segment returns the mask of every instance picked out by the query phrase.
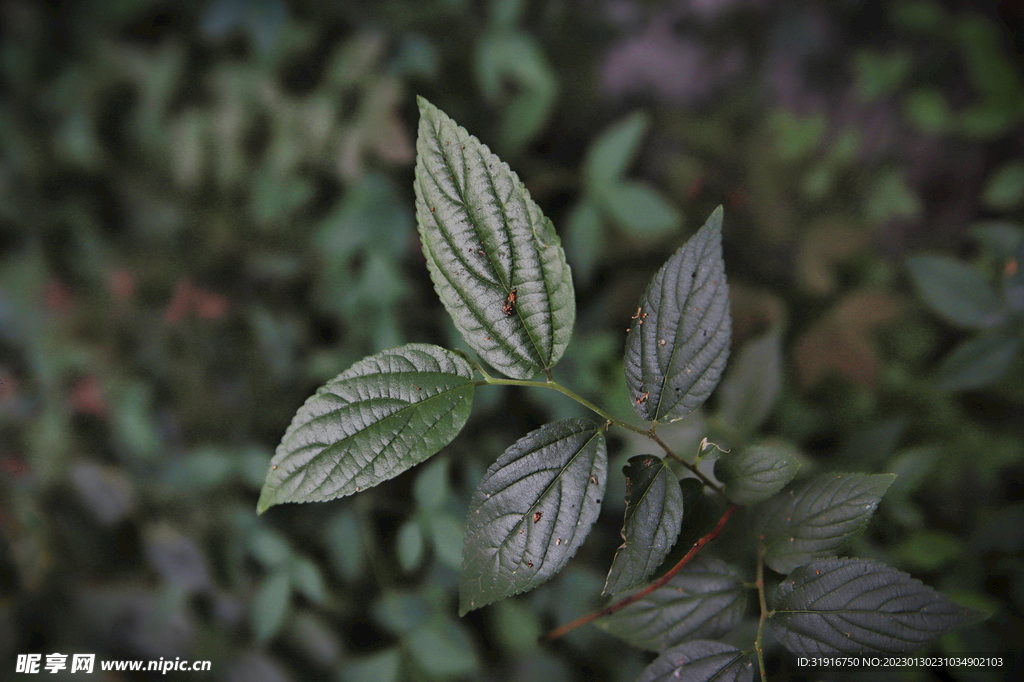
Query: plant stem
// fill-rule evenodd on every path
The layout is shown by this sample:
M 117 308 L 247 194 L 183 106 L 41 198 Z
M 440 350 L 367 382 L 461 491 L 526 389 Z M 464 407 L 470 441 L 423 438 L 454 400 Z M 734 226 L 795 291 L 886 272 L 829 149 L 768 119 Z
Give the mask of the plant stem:
M 764 586 L 764 564 L 763 560 L 765 551 L 763 541 L 759 539 L 758 546 L 756 576 L 756 584 L 758 592 L 760 610 L 760 614 L 755 644 L 755 648 L 757 655 L 760 671 L 760 677 L 763 682 L 767 682 L 767 677 L 763 655 L 763 630 L 766 618 L 770 617 L 767 607 Z
M 679 462 L 698 478 L 700 479 L 703 484 L 713 490 L 725 499 L 728 499 L 721 488 L 699 471 L 696 465 L 689 462 L 672 451 L 670 447 L 658 436 L 654 432 L 653 426 L 651 430 L 646 434 L 660 446 L 666 453 L 670 457 Z
M 684 557 L 664 575 L 659 579 L 647 587 L 627 597 L 604 608 L 577 619 L 550 632 L 544 637 L 544 641 L 551 641 L 567 633 L 576 628 L 613 613 L 639 600 L 668 583 L 699 551 L 704 545 L 717 538 L 725 524 L 738 506 L 734 504 L 728 508 L 712 531 L 698 540 Z

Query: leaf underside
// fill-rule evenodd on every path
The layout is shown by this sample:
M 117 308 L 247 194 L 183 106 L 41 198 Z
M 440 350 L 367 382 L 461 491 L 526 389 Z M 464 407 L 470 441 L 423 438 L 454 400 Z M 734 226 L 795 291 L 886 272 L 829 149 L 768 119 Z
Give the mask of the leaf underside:
M 892 474 L 873 475 L 844 473 L 828 473 L 807 480 L 752 508 L 752 513 L 765 546 L 765 563 L 774 571 L 786 573 L 817 558 L 834 555 L 863 530 L 885 492 L 896 476 Z
M 635 646 L 652 651 L 661 651 L 691 639 L 718 638 L 732 631 L 742 620 L 747 604 L 747 591 L 742 575 L 720 559 L 700 557 L 689 564 L 664 586 L 641 599 L 596 622 L 597 626 Z
M 625 518 L 622 533 L 624 544 L 617 550 L 603 590 L 604 594 L 616 594 L 640 585 L 656 570 L 675 543 L 680 530 L 683 516 L 683 494 L 677 478 L 665 461 L 652 455 L 641 455 L 631 458 L 623 469 L 627 485 Z
M 415 182 L 417 221 L 427 265 L 437 293 L 467 344 L 495 369 L 512 378 L 526 379 L 551 368 L 559 359 L 567 346 L 575 318 L 575 298 L 570 269 L 551 221 L 545 217 L 515 173 L 476 138 L 423 98 L 419 98 L 420 115 Z
M 505 451 L 484 475 L 470 504 L 465 539 L 460 587 L 460 614 L 533 588 L 555 575 L 577 551 L 597 517 L 606 482 L 606 448 L 603 430 L 588 420 L 573 418 L 550 423 L 526 435 Z
M 625 374 L 636 412 L 643 419 L 651 421 L 671 421 L 684 417 L 703 403 L 718 384 L 729 354 L 731 323 L 729 296 L 722 255 L 721 238 L 722 210 L 720 206 L 712 214 L 704 226 L 666 262 L 656 274 L 642 296 L 637 317 L 632 320 L 625 350 Z
M 716 641 L 696 640 L 686 642 L 664 652 L 643 671 L 637 682 L 675 682 L 682 680 L 689 682 L 751 682 L 753 678 L 753 664 L 739 649 Z
M 789 650 L 798 654 L 827 654 L 873 652 L 898 653 L 913 651 L 946 632 L 983 618 L 984 613 L 957 605 L 930 587 L 893 568 L 867 560 L 844 558 L 828 558 L 811 563 L 792 572 L 778 587 L 774 601 L 775 615 L 769 620 L 775 637 Z
M 259 514 L 274 505 L 286 502 L 326 501 L 354 493 L 387 481 L 439 451 L 459 433 L 469 416 L 474 390 L 471 367 L 464 359 L 445 349 L 427 344 L 410 344 L 367 357 L 319 389 L 296 413 L 274 455 L 257 507 Z

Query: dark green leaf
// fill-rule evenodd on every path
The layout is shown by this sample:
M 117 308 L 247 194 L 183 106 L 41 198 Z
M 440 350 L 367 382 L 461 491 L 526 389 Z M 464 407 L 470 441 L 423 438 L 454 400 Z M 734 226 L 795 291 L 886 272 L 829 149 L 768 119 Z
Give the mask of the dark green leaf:
M 460 614 L 533 588 L 555 575 L 575 553 L 597 518 L 606 480 L 606 448 L 603 430 L 587 420 L 572 418 L 548 424 L 518 440 L 488 469 L 471 502 L 467 523 L 460 588 Z
M 474 388 L 471 367 L 464 359 L 442 348 L 426 344 L 410 344 L 365 358 L 318 390 L 297 412 L 274 456 L 257 507 L 258 513 L 283 502 L 325 501 L 354 493 L 388 480 L 439 451 L 459 433 L 469 415 Z
M 407 649 L 419 667 L 432 675 L 449 678 L 466 676 L 478 669 L 480 664 L 471 636 L 464 625 L 446 616 L 436 616 L 432 621 L 408 634 L 405 638 Z
M 743 505 L 752 504 L 766 500 L 773 496 L 792 480 L 800 466 L 799 462 L 786 452 L 765 446 L 752 446 L 724 455 L 715 462 L 715 475 L 724 485 L 724 492 L 731 502 Z
M 753 663 L 739 650 L 729 645 L 714 641 L 696 640 L 681 644 L 664 652 L 650 665 L 643 672 L 636 682 L 674 682 L 678 681 L 693 682 L 750 682 L 753 678 Z
M 610 185 L 620 180 L 632 161 L 649 126 L 649 117 L 643 112 L 637 111 L 609 127 L 593 142 L 588 150 L 584 167 L 584 175 L 588 190 L 598 196 Z
M 921 298 L 935 314 L 952 324 L 967 328 L 980 328 L 991 327 L 999 322 L 1003 313 L 1003 308 L 992 286 L 983 275 L 973 268 L 951 258 L 940 256 L 922 255 L 909 258 L 907 264 L 915 289 Z
M 678 210 L 673 206 L 654 188 L 647 183 L 634 181 L 613 184 L 607 187 L 599 197 L 601 204 L 608 212 L 617 225 L 627 232 L 641 236 L 650 235 L 655 236 L 676 230 L 680 225 L 682 217 Z
M 699 479 L 688 477 L 680 480 L 680 485 L 683 495 L 683 501 L 684 515 L 681 529 L 677 543 L 677 547 L 684 547 L 688 548 L 709 530 L 709 521 L 711 514 L 711 509 L 704 492 L 704 485 Z
M 730 305 L 721 246 L 722 210 L 719 206 L 700 230 L 662 266 L 642 296 L 637 317 L 632 322 L 625 349 L 625 375 L 637 414 L 643 419 L 653 421 L 681 419 L 701 405 L 717 385 L 728 358 L 731 329 Z
M 885 492 L 896 476 L 889 474 L 874 475 L 842 473 L 828 473 L 807 480 L 752 508 L 751 513 L 757 524 L 757 535 L 762 536 L 765 547 L 765 563 L 778 573 L 786 573 L 819 557 L 832 556 L 863 530 Z
M 616 594 L 642 584 L 663 561 L 677 540 L 683 517 L 683 494 L 677 478 L 663 459 L 650 455 L 631 457 L 623 470 L 627 484 L 625 518 L 622 533 L 624 543 L 617 551 L 603 590 L 603 594 Z
M 689 639 L 720 637 L 732 631 L 742 620 L 746 608 L 748 591 L 740 574 L 722 560 L 706 557 L 699 557 L 684 568 L 667 584 L 643 598 L 596 622 L 599 627 L 637 647 L 654 651 L 662 651 Z
M 575 319 L 575 299 L 570 270 L 551 221 L 546 219 L 514 172 L 478 140 L 427 101 L 419 97 L 420 115 L 415 187 L 418 225 L 428 266 L 438 294 L 466 342 L 486 361 L 509 377 L 525 379 L 553 366 L 565 351 Z
M 796 654 L 827 654 L 872 652 L 901 653 L 915 650 L 952 629 L 975 622 L 984 616 L 980 612 L 960 606 L 906 574 L 884 565 L 867 560 L 844 558 L 827 558 L 794 570 L 779 586 L 774 597 L 774 616 L 769 620 L 775 637 L 788 649 Z
M 941 362 L 933 378 L 936 388 L 943 391 L 956 391 L 976 389 L 991 385 L 1004 376 L 1017 356 L 1021 345 L 1021 339 L 1002 330 L 998 329 L 969 338 L 957 345 Z
M 751 433 L 757 430 L 771 413 L 780 392 L 783 374 L 782 330 L 777 328 L 745 344 L 732 363 L 716 395 L 719 407 L 719 416 L 729 425 L 743 433 Z

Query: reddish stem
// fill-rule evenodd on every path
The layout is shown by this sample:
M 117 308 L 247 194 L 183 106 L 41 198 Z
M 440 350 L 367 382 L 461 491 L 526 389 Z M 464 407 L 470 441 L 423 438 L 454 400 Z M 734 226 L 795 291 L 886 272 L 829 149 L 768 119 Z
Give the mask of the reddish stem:
M 684 557 L 664 575 L 659 579 L 644 589 L 606 607 L 579 618 L 552 631 L 544 637 L 544 641 L 551 641 L 567 633 L 576 628 L 613 613 L 639 600 L 668 583 L 699 551 L 704 545 L 717 538 L 725 524 L 738 506 L 733 505 L 728 508 L 712 531 L 698 540 Z

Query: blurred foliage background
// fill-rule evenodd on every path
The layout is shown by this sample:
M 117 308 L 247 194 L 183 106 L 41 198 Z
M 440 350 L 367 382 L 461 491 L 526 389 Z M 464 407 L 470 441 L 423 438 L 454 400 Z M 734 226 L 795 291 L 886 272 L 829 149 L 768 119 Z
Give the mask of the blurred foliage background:
M 271 454 L 296 409 L 319 385 L 366 354 L 411 341 L 462 346 L 430 286 L 412 215 L 416 93 L 425 96 L 510 162 L 559 230 L 576 277 L 578 328 L 556 376 L 574 390 L 632 420 L 620 365 L 625 329 L 652 272 L 722 203 L 735 326 L 732 363 L 719 396 L 693 418 L 660 433 L 684 451 L 706 434 L 728 443 L 771 439 L 798 454 L 805 468 L 899 473 L 868 532 L 848 553 L 889 563 L 994 616 L 983 625 L 946 636 L 931 651 L 1008 654 L 1024 643 L 1024 364 L 1020 356 L 1024 299 L 1024 11 L 1014 2 L 735 0 L 400 0 L 336 2 L 249 0 L 66 2 L 1 1 L 0 15 L 0 663 L 8 676 L 18 653 L 95 652 L 101 658 L 209 658 L 215 680 L 633 680 L 650 658 L 590 626 L 543 647 L 537 635 L 595 607 L 620 534 L 624 489 L 620 466 L 649 445 L 613 431 L 611 479 L 600 524 L 567 571 L 535 592 L 455 618 L 465 506 L 483 471 L 510 443 L 544 422 L 575 413 L 559 396 L 496 388 L 480 390 L 467 431 L 427 464 L 363 494 L 326 504 L 281 506 L 258 518 L 254 507 Z M 776 647 L 767 656 L 773 679 L 809 679 Z M 999 679 L 1010 669 L 955 669 L 952 680 Z M 931 680 L 928 670 L 907 669 L 898 679 Z

